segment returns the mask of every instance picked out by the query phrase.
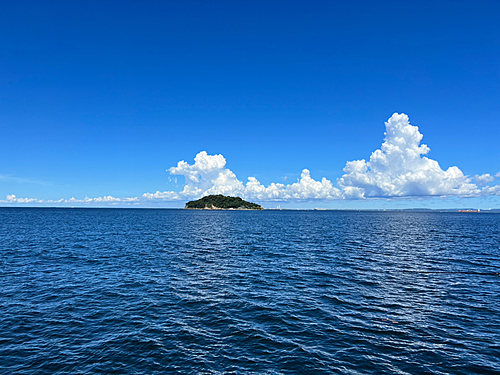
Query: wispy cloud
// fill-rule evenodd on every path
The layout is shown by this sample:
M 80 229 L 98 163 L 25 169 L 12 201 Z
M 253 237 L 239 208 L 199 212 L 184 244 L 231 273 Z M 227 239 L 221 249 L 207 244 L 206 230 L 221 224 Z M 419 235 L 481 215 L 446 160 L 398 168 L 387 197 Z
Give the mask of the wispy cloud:
M 478 185 L 483 186 L 495 180 L 495 177 L 494 177 L 489 174 L 484 174 L 482 175 L 475 175 L 473 179 Z
M 52 184 L 48 182 L 35 179 L 26 178 L 13 176 L 11 175 L 6 175 L 0 174 L 0 182 L 12 182 L 20 184 L 34 184 L 47 186 L 52 185 Z

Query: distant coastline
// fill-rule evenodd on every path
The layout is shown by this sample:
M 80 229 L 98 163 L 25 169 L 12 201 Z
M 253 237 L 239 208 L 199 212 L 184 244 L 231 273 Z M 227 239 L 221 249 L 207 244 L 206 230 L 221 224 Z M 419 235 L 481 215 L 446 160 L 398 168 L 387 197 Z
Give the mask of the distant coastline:
M 414 212 L 421 213 L 468 213 L 493 214 L 500 214 L 500 209 L 463 209 L 465 210 L 454 208 L 432 209 L 415 208 L 401 209 L 353 209 L 317 208 L 263 208 L 257 210 L 274 211 L 306 211 L 329 212 L 406 212 L 410 213 Z M 175 207 L 144 207 L 122 206 L 109 207 L 109 206 L 13 206 L 0 206 L 0 210 L 3 209 L 7 210 L 14 209 L 59 209 L 63 210 L 72 209 L 80 209 L 91 210 L 93 209 L 106 210 L 183 210 L 191 208 Z M 206 210 L 250 210 L 252 209 L 239 208 L 207 208 Z M 198 210 L 205 210 L 205 208 L 198 208 Z

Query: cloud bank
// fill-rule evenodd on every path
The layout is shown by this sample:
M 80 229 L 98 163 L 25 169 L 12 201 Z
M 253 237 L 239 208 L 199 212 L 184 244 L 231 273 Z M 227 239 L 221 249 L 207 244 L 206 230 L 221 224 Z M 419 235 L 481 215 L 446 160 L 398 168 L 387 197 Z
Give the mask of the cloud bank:
M 54 204 L 63 204 L 67 203 L 74 204 L 99 204 L 103 203 L 108 204 L 117 204 L 124 203 L 129 204 L 133 203 L 138 204 L 141 202 L 141 198 L 137 197 L 132 197 L 118 198 L 110 196 L 99 197 L 93 198 L 86 197 L 82 199 L 77 199 L 73 197 L 69 199 L 49 200 L 40 199 L 34 198 L 20 198 L 13 194 L 11 194 L 6 196 L 6 200 L 0 200 L 0 203 L 31 203 Z
M 385 137 L 381 147 L 373 152 L 368 161 L 364 159 L 347 162 L 343 174 L 335 183 L 325 178 L 318 180 L 312 178 L 309 170 L 304 169 L 298 181 L 292 184 L 272 183 L 267 186 L 262 185 L 255 177 L 249 177 L 245 184 L 226 166 L 226 160 L 223 155 L 210 155 L 205 151 L 196 154 L 193 165 L 183 160 L 167 170 L 172 176 L 183 176 L 186 182 L 181 192 L 168 191 L 144 194 L 140 197 L 118 198 L 110 196 L 79 199 L 63 199 L 56 201 L 47 201 L 30 198 L 18 198 L 14 195 L 8 195 L 6 200 L 0 202 L 22 203 L 138 204 L 148 202 L 181 201 L 196 199 L 206 195 L 217 194 L 239 196 L 248 200 L 264 202 L 269 201 L 310 201 L 314 200 L 329 201 L 341 199 L 350 199 L 357 200 L 382 198 L 386 199 L 438 197 L 473 197 L 491 195 L 500 195 L 500 185 L 488 186 L 491 182 L 500 177 L 500 171 L 494 176 L 486 174 L 467 177 L 456 165 L 443 170 L 438 162 L 425 156 L 430 152 L 430 148 L 421 142 L 423 137 L 417 126 L 410 125 L 408 115 L 394 113 L 385 124 L 386 128 Z
M 342 176 L 334 183 L 324 178 L 319 181 L 312 178 L 308 169 L 304 169 L 298 182 L 290 184 L 273 183 L 265 187 L 254 177 L 249 177 L 245 185 L 233 172 L 226 167 L 226 159 L 221 155 L 209 155 L 204 151 L 195 156 L 195 163 L 191 165 L 184 161 L 180 161 L 177 166 L 168 170 L 171 174 L 184 176 L 186 182 L 182 192 L 159 192 L 143 195 L 148 199 L 192 199 L 212 194 L 236 195 L 249 199 L 260 201 L 293 200 L 324 200 L 347 199 L 386 198 L 451 196 L 468 197 L 484 195 L 498 194 L 498 188 L 486 187 L 482 189 L 478 188 L 491 182 L 496 178 L 489 174 L 477 175 L 473 178 L 467 176 L 455 165 L 443 171 L 438 162 L 425 156 L 430 152 L 430 148 L 421 142 L 423 137 L 417 126 L 410 125 L 408 115 L 395 113 L 386 123 L 385 139 L 380 148 L 372 152 L 368 162 L 364 159 L 347 162 Z M 500 171 L 495 177 L 500 177 Z

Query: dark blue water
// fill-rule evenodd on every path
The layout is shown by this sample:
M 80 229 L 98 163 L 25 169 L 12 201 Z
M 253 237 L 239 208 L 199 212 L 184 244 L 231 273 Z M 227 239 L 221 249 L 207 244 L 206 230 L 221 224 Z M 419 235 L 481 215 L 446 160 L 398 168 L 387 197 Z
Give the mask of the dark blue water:
M 106 209 L 2 209 L 0 216 L 0 372 L 30 374 L 125 373 L 138 374 L 189 373 L 350 374 L 449 374 L 500 374 L 500 277 L 494 274 L 500 272 L 500 214 L 268 211 L 261 212 Z

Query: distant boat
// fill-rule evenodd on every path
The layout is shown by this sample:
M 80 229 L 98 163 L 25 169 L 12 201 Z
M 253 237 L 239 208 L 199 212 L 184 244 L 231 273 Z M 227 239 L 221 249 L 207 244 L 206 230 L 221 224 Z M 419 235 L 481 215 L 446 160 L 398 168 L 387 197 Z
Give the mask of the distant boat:
M 458 212 L 465 213 L 479 213 L 480 211 L 480 209 L 467 209 L 465 210 L 458 210 Z

